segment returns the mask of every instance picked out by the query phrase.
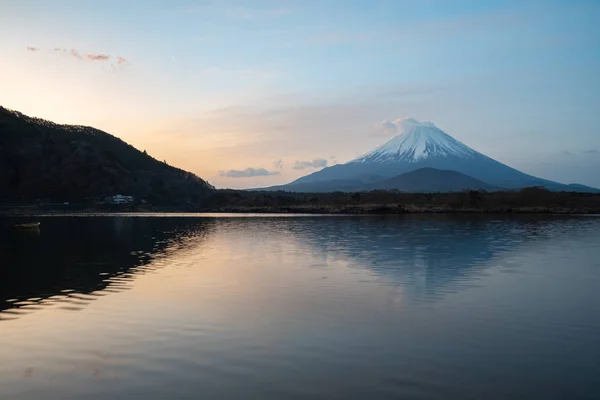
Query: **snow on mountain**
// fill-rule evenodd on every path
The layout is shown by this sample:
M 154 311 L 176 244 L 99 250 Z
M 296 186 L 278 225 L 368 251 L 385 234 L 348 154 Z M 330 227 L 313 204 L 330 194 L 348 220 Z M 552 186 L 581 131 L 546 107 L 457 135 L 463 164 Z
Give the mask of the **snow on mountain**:
M 392 123 L 401 134 L 397 136 L 370 152 L 350 162 L 351 163 L 376 163 L 405 162 L 412 163 L 434 157 L 446 157 L 453 156 L 461 158 L 472 158 L 478 154 L 476 151 L 458 141 L 438 128 L 432 122 L 420 122 L 412 118 L 406 118 L 397 120 Z

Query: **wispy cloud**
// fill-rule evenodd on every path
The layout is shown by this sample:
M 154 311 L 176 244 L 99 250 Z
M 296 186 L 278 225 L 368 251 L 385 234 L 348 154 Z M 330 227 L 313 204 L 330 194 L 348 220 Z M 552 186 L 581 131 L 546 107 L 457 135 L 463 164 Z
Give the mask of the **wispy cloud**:
M 243 178 L 254 177 L 267 176 L 280 175 L 280 171 L 269 171 L 264 168 L 247 168 L 244 170 L 238 170 L 220 171 L 218 172 L 219 176 L 223 177 L 232 178 Z
M 375 125 L 375 134 L 390 136 L 404 133 L 408 131 L 415 126 L 419 125 L 422 126 L 432 127 L 436 126 L 431 122 L 427 121 L 417 121 L 416 119 L 409 117 L 403 117 L 405 118 L 400 118 L 393 121 L 385 120 L 380 123 Z
M 110 55 L 104 54 L 87 54 L 86 53 L 85 58 L 92 61 L 105 61 L 110 59 Z
M 278 73 L 271 71 L 267 70 L 251 69 L 226 68 L 218 66 L 209 66 L 200 71 L 204 73 L 211 75 L 218 75 L 222 76 L 227 75 L 239 75 L 253 78 L 257 79 L 262 80 L 270 79 L 278 77 Z
M 372 132 L 376 135 L 387 136 L 393 136 L 397 134 L 397 129 L 396 125 L 392 122 L 388 120 L 385 120 L 375 126 L 374 128 L 374 132 Z
M 373 121 L 381 120 L 384 116 L 397 114 L 399 107 L 404 114 L 420 115 L 424 113 L 420 104 L 415 106 L 411 104 L 411 95 L 398 95 L 398 99 L 387 95 L 383 96 L 380 88 L 360 88 L 360 101 L 353 101 L 356 96 L 353 91 L 343 98 L 327 99 L 295 94 L 282 95 L 264 98 L 259 102 L 247 105 L 230 106 L 205 112 L 190 120 L 182 121 L 178 134 L 183 137 L 195 140 L 199 131 L 203 132 L 203 148 L 230 154 L 264 153 L 266 149 L 276 149 L 261 164 L 266 162 L 270 165 L 284 154 L 296 154 L 296 160 L 312 162 L 315 152 L 313 147 L 314 143 L 319 143 L 326 148 L 343 148 L 336 156 L 338 163 L 353 158 L 379 143 L 379 139 L 370 134 L 373 129 Z M 440 94 L 428 91 L 425 85 L 419 99 Z M 293 171 L 294 159 L 289 159 L 284 168 Z M 395 88 L 400 91 L 396 86 L 385 87 L 386 92 Z M 334 164 L 332 159 L 327 165 Z M 169 135 L 165 140 L 171 140 Z M 343 142 L 346 146 L 339 146 Z
M 184 12 L 216 15 L 220 15 L 230 19 L 241 20 L 252 20 L 282 17 L 291 13 L 291 9 L 287 8 L 270 8 L 266 9 L 252 8 L 241 6 L 226 6 L 224 7 L 218 4 L 205 4 L 201 5 L 196 5 L 186 8 Z
M 529 16 L 540 11 L 520 6 L 520 9 L 507 7 L 500 10 L 486 11 L 475 11 L 448 17 L 441 17 L 437 16 L 409 21 L 391 26 L 376 28 L 371 27 L 360 30 L 340 30 L 318 29 L 312 34 L 306 36 L 307 42 L 316 45 L 332 45 L 347 44 L 354 45 L 391 44 L 401 43 L 406 47 L 411 46 L 411 40 L 406 40 L 415 36 L 415 32 L 419 32 L 419 40 L 436 42 L 453 37 L 470 37 L 474 35 L 490 35 L 490 25 L 502 29 L 510 29 L 528 24 L 531 20 Z
M 283 169 L 284 167 L 284 163 L 282 159 L 281 159 L 274 161 L 273 164 L 276 169 Z
M 309 36 L 309 42 L 318 45 L 336 45 L 344 43 L 363 44 L 368 44 L 380 38 L 371 32 L 322 32 Z
M 323 168 L 327 166 L 328 162 L 328 160 L 320 158 L 317 158 L 311 161 L 300 161 L 298 160 L 294 163 L 292 168 L 296 170 L 302 170 L 316 168 Z
M 75 49 L 71 49 L 70 51 L 70 55 L 74 57 L 82 60 L 84 59 L 83 55 L 82 55 Z
M 291 12 L 291 10 L 289 9 L 283 8 L 280 8 L 276 9 L 268 10 L 266 13 L 266 15 L 273 17 L 281 16 L 290 14 Z
M 51 49 L 56 53 L 67 55 L 80 60 L 95 61 L 106 61 L 110 60 L 112 56 L 110 54 L 102 53 L 83 53 L 78 50 L 74 48 L 69 50 L 63 47 L 56 47 Z M 127 60 L 121 56 L 117 56 L 116 61 L 117 65 L 122 65 L 127 63 Z M 28 51 L 35 52 L 40 51 L 40 49 L 36 47 L 30 46 L 25 47 Z
M 97 61 L 105 61 L 109 60 L 111 56 L 107 54 L 99 53 L 86 53 L 85 55 L 81 54 L 78 50 L 74 49 L 71 49 L 70 54 L 74 57 L 82 60 Z
M 588 149 L 590 150 L 585 150 L 584 153 L 589 154 L 597 154 L 600 152 L 596 149 Z

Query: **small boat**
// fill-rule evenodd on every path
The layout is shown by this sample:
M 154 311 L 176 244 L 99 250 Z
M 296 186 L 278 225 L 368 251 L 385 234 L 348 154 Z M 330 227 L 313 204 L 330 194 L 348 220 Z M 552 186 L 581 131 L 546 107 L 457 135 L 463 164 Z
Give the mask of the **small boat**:
M 28 223 L 18 224 L 14 225 L 14 228 L 19 229 L 38 229 L 40 226 L 40 222 L 31 222 L 33 223 Z

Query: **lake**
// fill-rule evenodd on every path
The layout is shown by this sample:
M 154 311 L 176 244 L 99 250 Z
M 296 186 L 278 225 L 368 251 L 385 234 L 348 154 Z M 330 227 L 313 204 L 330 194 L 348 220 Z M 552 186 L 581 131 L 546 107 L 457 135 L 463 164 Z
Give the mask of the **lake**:
M 97 399 L 145 398 L 262 399 L 600 399 L 600 217 L 409 216 L 225 216 L 183 215 L 51 216 L 32 218 L 42 222 L 40 231 L 16 231 L 11 225 L 28 219 L 0 217 L 0 399 L 76 398 Z

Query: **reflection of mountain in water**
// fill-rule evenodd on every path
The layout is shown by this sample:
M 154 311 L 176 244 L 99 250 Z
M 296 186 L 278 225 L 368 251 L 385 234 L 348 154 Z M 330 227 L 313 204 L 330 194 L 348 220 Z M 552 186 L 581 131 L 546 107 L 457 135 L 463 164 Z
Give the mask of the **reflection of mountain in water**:
M 365 269 L 381 279 L 382 283 L 400 287 L 409 299 L 432 299 L 472 284 L 494 260 L 528 243 L 535 245 L 566 233 L 573 234 L 587 222 L 583 219 L 511 218 L 496 220 L 485 217 L 455 217 L 426 215 L 398 217 L 237 218 L 229 219 L 146 217 L 52 217 L 42 219 L 42 228 L 39 233 L 14 231 L 10 226 L 16 221 L 0 220 L 0 319 L 17 316 L 48 304 L 62 303 L 63 308 L 80 309 L 98 296 L 129 288 L 135 277 L 163 265 L 156 258 L 169 257 L 170 252 L 197 251 L 196 241 L 203 241 L 210 232 L 219 235 L 228 232 L 236 232 L 258 244 L 278 243 L 286 236 L 321 260 L 321 266 L 333 259 L 341 259 L 352 267 Z
M 547 240 L 571 230 L 578 224 L 584 223 L 584 220 L 553 219 L 535 217 L 492 219 L 488 217 L 460 217 L 428 215 L 384 218 L 333 218 L 307 221 L 300 227 L 298 221 L 290 221 L 289 231 L 323 257 L 325 263 L 327 257 L 341 257 L 350 260 L 361 268 L 367 268 L 392 284 L 402 284 L 404 292 L 411 298 L 436 298 L 447 292 L 456 291 L 472 283 L 494 259 L 528 242 Z
M 42 229 L 38 232 L 16 231 L 11 228 L 8 220 L 0 220 L 0 318 L 9 314 L 17 315 L 50 303 L 64 302 L 67 309 L 79 309 L 97 296 L 127 289 L 136 275 L 142 274 L 152 267 L 149 263 L 154 257 L 174 248 L 188 237 L 203 237 L 212 224 L 212 220 L 185 218 L 102 217 L 98 218 L 69 217 L 42 218 Z

